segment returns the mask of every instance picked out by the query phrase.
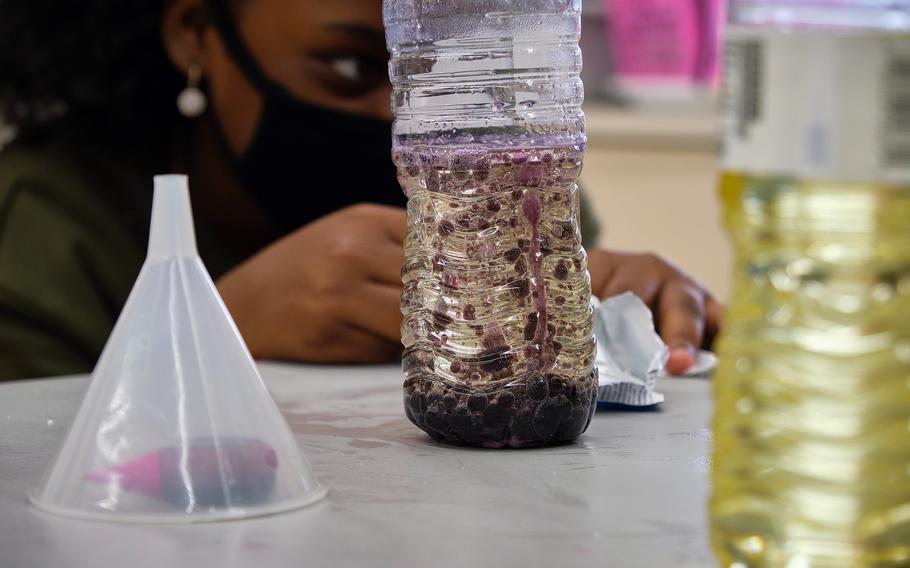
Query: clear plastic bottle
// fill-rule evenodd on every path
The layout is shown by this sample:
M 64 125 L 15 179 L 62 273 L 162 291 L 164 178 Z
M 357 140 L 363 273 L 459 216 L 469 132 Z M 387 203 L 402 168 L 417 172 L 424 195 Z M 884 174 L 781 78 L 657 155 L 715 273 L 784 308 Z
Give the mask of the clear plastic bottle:
M 575 440 L 587 427 L 597 402 L 590 282 L 579 229 L 577 180 L 585 147 L 579 48 L 580 0 L 385 0 L 384 9 L 396 117 L 393 154 L 408 201 L 408 223 L 402 297 L 406 416 L 440 442 L 468 445 L 522 447 Z
M 727 226 L 736 250 L 734 294 L 720 347 L 721 365 L 715 378 L 715 449 L 711 506 L 712 540 L 720 564 L 726 567 L 799 567 L 910 566 L 910 127 L 910 9 L 905 1 L 732 1 L 726 53 L 725 128 L 721 190 Z

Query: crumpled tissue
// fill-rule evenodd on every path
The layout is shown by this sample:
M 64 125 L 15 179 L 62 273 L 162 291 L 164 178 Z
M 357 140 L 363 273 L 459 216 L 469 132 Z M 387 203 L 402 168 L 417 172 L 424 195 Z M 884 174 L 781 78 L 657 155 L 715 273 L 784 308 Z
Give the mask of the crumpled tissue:
M 652 406 L 664 402 L 665 396 L 655 390 L 657 378 L 666 375 L 665 366 L 669 356 L 669 349 L 656 332 L 651 310 L 633 293 L 627 292 L 602 301 L 592 298 L 592 303 L 597 351 L 595 362 L 599 372 L 598 403 L 640 407 Z M 689 377 L 709 376 L 716 366 L 717 360 L 713 353 L 702 351 L 697 356 L 696 364 L 683 375 Z

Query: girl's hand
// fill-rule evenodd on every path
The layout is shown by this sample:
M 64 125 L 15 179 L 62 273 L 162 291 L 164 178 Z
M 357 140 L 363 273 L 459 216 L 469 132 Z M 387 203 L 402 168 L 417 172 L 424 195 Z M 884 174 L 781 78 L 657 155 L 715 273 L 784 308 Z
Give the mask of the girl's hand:
M 706 289 L 669 262 L 653 254 L 629 254 L 600 250 L 593 250 L 588 253 L 589 270 L 591 274 L 593 294 L 602 299 L 628 291 L 634 292 L 651 308 L 658 331 L 671 350 L 666 370 L 673 375 L 682 374 L 694 364 L 698 348 L 710 348 L 720 326 L 724 310 Z
M 356 205 L 336 212 L 311 223 L 265 249 L 218 280 L 217 286 L 254 357 L 323 363 L 366 363 L 392 361 L 401 351 L 400 330 L 402 317 L 399 309 L 402 286 L 400 272 L 404 262 L 403 243 L 406 229 L 405 210 L 377 205 Z

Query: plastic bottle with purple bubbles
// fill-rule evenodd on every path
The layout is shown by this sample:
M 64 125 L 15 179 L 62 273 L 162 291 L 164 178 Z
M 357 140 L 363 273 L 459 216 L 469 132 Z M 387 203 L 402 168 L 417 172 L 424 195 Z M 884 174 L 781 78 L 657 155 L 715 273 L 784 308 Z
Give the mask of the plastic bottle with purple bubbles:
M 408 202 L 408 231 L 403 279 L 404 400 L 407 417 L 436 440 L 453 444 L 492 447 L 524 447 L 573 441 L 586 430 L 596 406 L 596 378 L 590 280 L 579 230 L 578 178 L 585 148 L 584 117 L 581 108 L 580 0 L 385 0 L 384 11 L 396 118 L 393 155 Z

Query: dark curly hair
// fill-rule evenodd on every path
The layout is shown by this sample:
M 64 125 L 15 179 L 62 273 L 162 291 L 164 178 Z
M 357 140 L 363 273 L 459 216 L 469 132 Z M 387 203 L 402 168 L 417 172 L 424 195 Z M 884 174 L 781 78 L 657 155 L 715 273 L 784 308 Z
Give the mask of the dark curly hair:
M 62 114 L 101 116 L 106 123 L 160 128 L 174 125 L 178 119 L 174 100 L 186 81 L 169 61 L 162 44 L 160 30 L 165 0 L 0 0 L 0 121 L 12 126 L 21 135 L 26 135 Z

